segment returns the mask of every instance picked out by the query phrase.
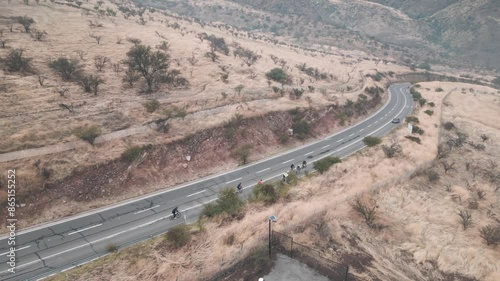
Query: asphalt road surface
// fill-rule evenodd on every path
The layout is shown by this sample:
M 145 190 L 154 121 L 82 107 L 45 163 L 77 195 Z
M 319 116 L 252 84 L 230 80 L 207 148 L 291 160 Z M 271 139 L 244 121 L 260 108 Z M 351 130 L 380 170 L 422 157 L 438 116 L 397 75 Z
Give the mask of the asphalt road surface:
M 122 248 L 165 232 L 168 228 L 183 223 L 190 223 L 196 220 L 204 204 L 215 201 L 219 190 L 228 186 L 235 186 L 241 182 L 244 188 L 240 196 L 247 196 L 260 178 L 264 181 L 280 180 L 284 172 L 290 169 L 291 164 L 300 165 L 305 159 L 307 163 L 306 170 L 311 171 L 314 162 L 325 157 L 332 155 L 343 158 L 365 147 L 362 139 L 366 136 L 374 136 L 381 137 L 402 124 L 392 124 L 392 120 L 397 117 L 403 121 L 405 116 L 412 112 L 412 98 L 408 91 L 409 84 L 394 84 L 389 87 L 389 99 L 381 109 L 363 121 L 326 138 L 263 160 L 240 167 L 232 171 L 219 174 L 124 202 L 54 222 L 27 229 L 16 234 L 15 273 L 9 272 L 8 256 L 10 249 L 5 235 L 0 242 L 0 280 L 38 280 L 88 262 L 107 254 L 107 246 L 113 244 Z M 179 206 L 182 218 L 170 220 L 172 208 Z

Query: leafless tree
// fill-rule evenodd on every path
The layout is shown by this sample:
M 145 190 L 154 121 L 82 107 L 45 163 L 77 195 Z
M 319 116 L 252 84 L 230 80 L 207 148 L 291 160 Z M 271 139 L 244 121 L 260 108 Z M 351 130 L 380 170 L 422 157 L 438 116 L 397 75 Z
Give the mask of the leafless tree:
M 455 162 L 447 163 L 449 162 L 444 161 L 442 162 L 441 163 L 445 172 L 446 173 L 451 170 L 457 170 L 454 168 Z
M 7 26 L 10 32 L 13 32 L 13 25 L 12 24 L 8 24 Z
M 94 57 L 94 64 L 97 70 L 100 71 L 105 67 L 106 63 L 110 62 L 110 60 L 109 58 L 104 56 L 99 55 Z
M 96 35 L 92 33 L 89 33 L 89 36 L 94 39 L 96 40 L 97 44 L 100 44 L 100 42 L 102 38 L 102 36 L 100 35 Z
M 469 171 L 471 167 L 474 163 L 474 160 L 472 159 L 466 159 L 465 162 L 466 171 Z
M 479 190 L 476 190 L 477 195 L 479 200 L 483 199 L 486 195 L 486 194 L 483 190 L 477 189 Z
M 191 55 L 193 56 L 187 59 L 189 63 L 193 66 L 195 66 L 197 64 L 198 60 L 198 59 L 195 58 L 194 54 Z
M 137 71 L 131 70 L 130 69 L 125 72 L 125 76 L 122 79 L 123 82 L 127 83 L 128 88 L 129 87 L 133 87 L 134 82 L 138 81 L 140 79 L 140 75 Z
M 32 37 L 37 41 L 41 41 L 47 34 L 47 32 L 45 31 L 34 29 L 32 29 L 31 34 Z
M 43 87 L 44 82 L 46 78 L 46 77 L 42 75 L 38 75 L 38 81 L 41 87 L 42 85 Z
M 483 142 L 484 142 L 489 139 L 489 136 L 485 134 L 481 134 L 480 136 Z
M 463 227 L 463 230 L 465 230 L 470 226 L 473 224 L 472 217 L 471 219 L 471 215 L 468 211 L 460 210 L 458 214 L 460 218 L 460 221 Z
M 5 48 L 8 41 L 9 40 L 2 37 L 0 37 L 0 46 L 1 48 Z
M 377 209 L 377 205 L 373 203 L 372 204 L 368 204 L 364 202 L 363 202 L 361 198 L 357 197 L 354 201 L 349 203 L 353 209 L 361 215 L 365 220 L 368 226 L 373 227 L 375 218 L 377 212 L 376 207 Z
M 59 93 L 60 96 L 64 96 L 69 90 L 69 88 L 67 87 L 61 87 L 63 88 L 58 88 L 57 87 L 56 92 Z
M 117 73 L 121 72 L 122 71 L 121 66 L 119 63 L 114 63 L 113 65 L 112 63 L 113 70 Z
M 85 60 L 85 57 L 87 54 L 88 53 L 82 50 L 77 50 L 76 52 L 80 58 L 81 60 Z
M 25 16 L 20 16 L 15 18 L 17 22 L 17 23 L 21 24 L 24 28 L 25 32 L 28 33 L 30 32 L 30 26 L 35 22 L 32 18 Z

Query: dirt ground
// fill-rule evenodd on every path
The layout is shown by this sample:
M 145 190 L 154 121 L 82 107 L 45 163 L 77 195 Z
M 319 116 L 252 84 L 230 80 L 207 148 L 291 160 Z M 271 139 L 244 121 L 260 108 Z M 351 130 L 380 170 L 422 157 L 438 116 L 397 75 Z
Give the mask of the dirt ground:
M 269 274 L 263 277 L 264 281 L 279 281 L 283 280 L 298 281 L 328 281 L 328 278 L 325 277 L 316 272 L 312 269 L 296 260 L 290 258 L 284 255 L 278 254 L 275 263 L 275 265 L 272 270 Z
M 241 220 L 231 224 L 208 223 L 204 233 L 186 249 L 169 255 L 174 255 L 176 260 L 182 260 L 182 270 L 170 262 L 162 262 L 152 253 L 143 255 L 140 259 L 141 276 L 146 280 L 158 276 L 169 279 L 179 276 L 186 278 L 194 274 L 192 267 L 202 267 L 207 277 L 219 270 L 218 266 L 209 266 L 224 256 L 224 261 L 237 260 L 266 238 L 266 229 L 259 226 L 266 215 L 272 213 L 281 218 L 274 229 L 293 237 L 294 241 L 319 250 L 327 258 L 350 265 L 350 272 L 358 278 L 365 280 L 453 280 L 498 280 L 500 269 L 497 262 L 500 257 L 495 246 L 487 246 L 479 236 L 479 228 L 495 221 L 499 213 L 498 194 L 491 185 L 486 172 L 476 175 L 473 182 L 471 171 L 465 171 L 464 155 L 476 159 L 487 171 L 490 159 L 498 159 L 500 152 L 498 144 L 499 130 L 493 127 L 481 127 L 481 132 L 491 137 L 485 143 L 487 151 L 477 151 L 467 144 L 460 148 L 456 148 L 445 158 L 435 161 L 439 129 L 442 141 L 455 136 L 455 131 L 443 131 L 440 120 L 447 121 L 454 116 L 458 119 L 461 115 L 461 108 L 466 107 L 478 113 L 489 104 L 498 105 L 499 96 L 491 89 L 453 83 L 421 83 L 420 91 L 427 100 L 435 103 L 432 116 L 423 112 L 431 106 L 426 105 L 415 112 L 425 133 L 419 136 L 423 142 L 419 145 L 404 138 L 408 133 L 404 127 L 384 138 L 383 145 L 395 141 L 402 145 L 403 155 L 387 159 L 379 147 L 366 149 L 352 156 L 323 175 L 310 177 L 293 189 L 288 199 L 268 207 L 261 205 L 250 205 L 246 207 L 246 216 Z M 56 280 L 96 280 L 100 279 L 119 280 L 124 276 L 134 276 L 139 268 L 130 264 L 126 257 L 130 254 L 127 248 L 115 258 L 99 265 L 99 270 L 91 263 L 74 272 L 68 272 L 69 277 L 58 276 Z M 366 202 L 376 204 L 377 212 L 374 228 L 367 226 L 362 219 L 348 204 L 359 195 Z M 471 141 L 479 142 L 476 123 L 452 121 L 459 130 L 467 133 Z M 459 209 L 471 211 L 475 224 L 465 231 L 461 228 L 457 213 Z M 476 196 L 476 188 L 484 189 L 487 196 L 478 200 L 478 209 L 468 209 L 468 198 Z M 475 98 L 474 108 L 462 98 L 461 87 L 474 88 L 474 93 L 465 93 Z M 441 161 L 456 161 L 456 169 L 444 174 Z M 224 238 L 232 233 L 238 233 L 236 246 L 224 245 Z M 430 183 L 427 178 L 429 169 L 435 170 L 440 176 L 439 181 Z M 475 117 L 482 121 L 492 113 L 486 110 Z M 465 186 L 466 181 L 457 175 L 466 176 L 473 188 Z M 155 247 L 146 241 L 140 247 Z M 442 106 L 442 99 L 451 91 L 449 95 Z M 440 86 L 444 91 L 434 91 Z

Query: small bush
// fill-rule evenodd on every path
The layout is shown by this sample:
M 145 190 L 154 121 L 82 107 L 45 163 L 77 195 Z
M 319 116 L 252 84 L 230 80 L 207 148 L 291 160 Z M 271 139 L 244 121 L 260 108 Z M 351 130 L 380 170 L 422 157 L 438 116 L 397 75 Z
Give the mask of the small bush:
M 106 247 L 107 252 L 112 253 L 116 252 L 118 251 L 118 247 L 117 245 L 113 243 L 109 243 Z
M 434 112 L 435 111 L 430 110 L 426 110 L 423 112 L 430 116 L 432 116 Z
M 389 146 L 386 145 L 382 145 L 382 149 L 387 158 L 392 158 L 398 155 L 402 152 L 402 146 L 396 143 L 394 143 Z
M 406 136 L 404 137 L 410 140 L 419 144 L 421 144 L 421 142 L 420 138 L 412 136 Z
M 98 87 L 99 85 L 104 83 L 105 81 L 98 75 L 85 75 L 87 76 L 83 76 L 80 80 L 79 83 L 86 93 L 93 92 L 96 96 L 98 92 Z
M 30 27 L 35 21 L 31 18 L 27 16 L 19 16 L 21 17 L 16 17 L 15 20 L 24 27 L 25 32 L 28 33 L 30 32 Z
M 488 245 L 500 244 L 500 225 L 489 225 L 480 229 L 480 235 L 486 243 Z
M 93 144 L 95 140 L 100 134 L 100 128 L 96 126 L 91 126 L 89 127 L 81 127 L 74 130 L 73 134 L 80 138 L 81 139 L 90 143 L 91 144 Z
M 121 159 L 124 161 L 128 162 L 132 162 L 138 158 L 141 154 L 143 150 L 142 147 L 138 146 L 132 146 L 128 148 L 121 154 Z
M 31 64 L 32 58 L 27 58 L 23 56 L 23 54 L 24 50 L 20 49 L 12 49 L 3 61 L 8 71 L 13 72 L 19 72 L 23 73 L 27 72 L 31 72 Z
M 219 193 L 218 199 L 215 203 L 207 204 L 202 211 L 201 215 L 205 217 L 211 218 L 224 213 L 229 215 L 234 218 L 238 216 L 241 212 L 244 203 L 239 197 L 238 192 L 233 188 L 223 188 Z
M 251 153 L 251 148 L 253 147 L 249 144 L 246 144 L 239 147 L 233 151 L 232 156 L 240 161 L 241 165 L 242 163 L 243 165 L 248 163 L 248 159 Z
M 272 184 L 263 184 L 261 185 L 257 185 L 252 191 L 254 199 L 257 201 L 263 202 L 267 204 L 272 204 L 278 201 L 279 197 L 277 192 L 275 188 Z
M 417 125 L 413 125 L 412 128 L 412 133 L 416 133 L 420 135 L 423 135 L 425 131 L 418 126 Z
M 434 102 L 431 102 L 427 103 L 430 107 L 435 107 L 435 103 Z
M 265 74 L 267 79 L 272 80 L 281 84 L 285 84 L 289 83 L 290 79 L 290 78 L 285 72 L 282 68 L 274 68 Z
M 294 136 L 297 136 L 298 139 L 304 139 L 309 135 L 311 131 L 311 127 L 308 122 L 301 120 L 293 123 L 292 126 Z
M 143 104 L 147 112 L 152 113 L 156 111 L 160 106 L 159 100 L 153 99 L 148 101 L 144 103 Z
M 455 128 L 455 125 L 451 122 L 447 122 L 443 124 L 443 127 L 447 130 L 451 130 Z
M 437 92 L 443 92 L 444 90 L 440 87 L 439 87 L 434 90 Z
M 478 209 L 479 205 L 477 200 L 473 199 L 469 199 L 468 202 L 468 208 L 470 209 L 474 209 L 472 210 Z
M 168 242 L 173 248 L 178 249 L 186 245 L 190 242 L 191 238 L 191 234 L 190 229 L 187 225 L 183 224 L 174 227 L 168 230 L 166 234 L 166 238 Z
M 428 178 L 430 182 L 435 182 L 439 180 L 440 178 L 440 176 L 436 171 L 430 170 L 428 174 Z
M 322 174 L 327 171 L 328 171 L 331 166 L 337 163 L 341 163 L 342 162 L 340 158 L 332 156 L 328 156 L 328 157 L 322 159 L 315 162 L 313 166 L 315 170 L 316 170 Z
M 285 133 L 284 133 L 279 136 L 279 140 L 280 144 L 286 144 L 289 140 L 289 135 Z
M 228 235 L 224 237 L 224 244 L 227 245 L 233 245 L 236 239 L 235 239 L 236 237 L 234 233 L 229 233 Z
M 463 228 L 463 230 L 465 230 L 470 226 L 473 224 L 472 217 L 471 219 L 471 215 L 468 211 L 460 210 L 458 214 L 460 218 L 460 223 L 462 224 Z
M 80 73 L 82 67 L 78 60 L 74 59 L 69 59 L 62 57 L 59 58 L 49 63 L 49 67 L 61 75 L 62 78 L 66 80 L 71 80 L 78 77 Z
M 419 124 L 419 121 L 418 117 L 412 116 L 407 116 L 405 119 L 407 123 L 412 123 Z
M 367 146 L 372 147 L 381 143 L 381 139 L 376 137 L 370 136 L 366 136 L 368 137 L 363 138 L 363 141 Z
M 420 106 L 424 106 L 426 104 L 427 100 L 423 98 L 419 99 L 418 101 L 420 105 Z
M 360 197 L 356 198 L 354 202 L 349 202 L 349 203 L 353 209 L 357 212 L 363 217 L 365 221 L 368 226 L 373 227 L 375 218 L 377 212 L 376 208 L 377 208 L 376 204 L 372 204 L 371 207 L 368 203 L 363 202 Z

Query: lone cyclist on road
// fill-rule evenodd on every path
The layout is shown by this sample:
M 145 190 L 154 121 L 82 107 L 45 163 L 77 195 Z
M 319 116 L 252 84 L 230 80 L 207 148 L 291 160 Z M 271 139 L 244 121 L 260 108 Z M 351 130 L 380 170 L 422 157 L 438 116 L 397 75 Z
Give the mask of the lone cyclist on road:
M 180 214 L 178 210 L 178 207 L 176 207 L 172 210 L 172 214 L 174 218 L 180 216 Z
M 242 186 L 241 181 L 237 186 L 238 191 L 241 192 L 242 190 Z

